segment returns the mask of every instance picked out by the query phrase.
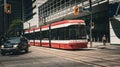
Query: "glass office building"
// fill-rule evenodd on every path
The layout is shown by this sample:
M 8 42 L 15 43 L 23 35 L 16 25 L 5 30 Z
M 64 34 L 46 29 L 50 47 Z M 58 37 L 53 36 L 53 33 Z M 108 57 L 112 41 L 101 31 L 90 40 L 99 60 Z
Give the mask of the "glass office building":
M 39 24 L 42 25 L 52 23 L 63 20 L 72 19 L 84 19 L 86 22 L 87 32 L 89 36 L 90 25 L 89 27 L 90 21 L 91 20 L 90 17 L 91 17 L 90 14 L 91 12 L 89 8 L 90 8 L 89 5 L 89 1 L 87 0 L 49 0 L 40 6 L 39 7 Z M 107 35 L 107 39 L 109 42 L 109 24 L 108 9 L 108 0 L 92 0 L 92 21 L 93 21 L 95 25 L 93 31 L 92 29 L 93 35 L 93 41 L 100 41 L 102 40 L 102 36 L 105 34 Z M 78 15 L 74 15 L 74 7 L 77 6 L 79 7 L 79 13 Z M 43 19 L 46 21 L 41 20 Z M 103 28 L 98 27 L 100 26 Z
M 1 9 L 0 7 L 0 11 L 1 15 L 0 13 L 1 22 L 0 20 L 1 26 L 0 25 L 1 28 L 0 29 L 2 30 L 0 30 L 3 35 L 6 33 L 12 21 L 16 19 L 22 19 L 22 13 L 21 8 L 22 10 L 22 4 L 21 0 L 6 0 L 6 2 L 6 3 L 4 3 L 5 0 L 0 0 L 2 1 L 1 5 L 2 3 Z M 7 14 L 4 9 L 4 7 L 5 7 L 7 6 L 3 5 L 7 3 L 10 4 L 11 4 L 11 14 Z
M 0 20 L 1 18 L 0 25 L 1 23 L 0 29 L 0 33 L 4 35 L 4 33 L 6 33 L 9 27 L 13 20 L 17 19 L 24 20 L 24 22 L 32 18 L 32 13 L 33 7 L 32 9 L 32 4 L 35 0 L 34 1 L 30 0 L 6 0 L 6 2 L 6 3 L 11 4 L 11 14 L 6 14 L 4 10 L 4 6 L 5 8 L 4 4 L 6 4 L 4 2 L 5 0 L 1 0 L 0 3 L 2 6 L 0 6 Z

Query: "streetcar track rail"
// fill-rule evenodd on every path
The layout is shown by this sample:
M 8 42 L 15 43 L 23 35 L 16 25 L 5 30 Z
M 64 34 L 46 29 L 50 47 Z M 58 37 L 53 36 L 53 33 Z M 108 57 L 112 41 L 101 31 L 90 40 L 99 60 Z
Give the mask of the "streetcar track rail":
M 4 64 L 3 65 L 0 61 L 0 65 L 3 67 L 5 67 Z
M 99 62 L 103 61 L 103 63 L 105 62 L 109 62 L 109 64 L 112 63 L 111 66 L 113 63 L 113 66 L 116 62 L 116 66 L 118 63 L 118 67 L 120 62 L 118 61 L 110 60 L 102 57 L 104 57 L 103 55 L 103 53 L 98 53 L 97 52 L 98 56 L 94 56 L 94 57 L 90 55 L 86 56 L 86 54 L 89 52 L 85 53 L 83 50 L 79 51 L 70 51 L 54 49 L 42 47 L 38 47 L 32 46 L 35 47 L 35 48 L 30 49 L 33 50 L 37 48 L 37 50 L 40 50 L 39 54 L 37 51 L 36 51 L 33 52 L 33 55 L 34 53 L 38 55 L 34 55 L 36 56 L 35 58 L 31 56 L 30 57 L 30 58 L 25 57 L 22 59 L 17 59 L 19 58 L 13 59 L 12 58 L 9 60 L 10 59 L 4 60 L 0 60 L 0 61 L 4 62 L 8 61 L 24 60 L 40 59 L 43 59 L 41 57 L 43 56 L 39 56 L 42 54 L 40 53 L 50 55 L 51 57 L 44 57 L 47 58 L 52 58 L 56 57 L 65 59 L 70 60 L 76 62 L 82 63 L 86 65 L 90 65 L 88 66 L 92 67 L 90 66 L 95 67 L 105 67 L 109 66 L 109 65 L 98 63 L 97 61 L 101 61 Z M 119 58 L 119 56 L 117 55 L 104 54 L 107 55 L 105 57 L 109 56 L 111 57 L 115 57 Z M 95 55 L 96 53 L 95 54 L 93 50 L 92 53 L 90 50 L 89 54 L 91 54 Z M 1 66 L 3 64 L 1 63 L 0 63 Z M 53 55 L 55 57 L 52 57 Z M 89 61 L 91 60 L 92 58 L 92 61 Z M 88 60 L 86 60 L 87 58 Z M 93 61 L 94 59 L 95 61 Z M 26 55 L 27 57 L 27 54 Z M 52 53 L 52 56 L 51 55 Z M 99 56 L 100 55 L 102 56 Z M 89 59 L 90 57 L 90 60 Z
M 101 58 L 90 56 L 83 55 L 79 55 L 80 56 L 88 57 L 91 58 L 104 60 L 109 61 L 113 62 L 120 63 L 120 61 L 116 61 L 105 59 L 103 59 L 101 56 Z M 75 52 L 71 52 L 75 54 L 73 55 L 78 55 L 78 54 L 75 53 Z M 88 53 L 92 53 L 94 52 L 90 52 Z M 63 52 L 63 51 L 62 50 L 62 52 Z
M 56 53 L 55 52 L 58 52 L 58 51 L 61 52 L 60 54 L 57 54 L 57 56 L 60 56 L 60 57 L 66 57 L 67 56 L 68 59 L 70 59 L 71 58 L 72 60 L 79 61 L 86 63 L 94 65 L 101 66 L 104 67 L 105 65 L 99 64 L 99 63 L 88 62 L 89 61 L 79 60 L 79 58 L 75 58 L 75 55 L 77 57 L 77 56 L 86 57 L 86 58 L 93 58 L 93 59 L 101 60 L 106 62 L 109 62 L 110 63 L 111 62 L 111 63 L 118 63 L 119 64 L 120 62 L 119 61 L 113 61 L 113 60 L 104 59 L 101 57 L 101 58 L 98 58 L 98 57 L 91 57 L 91 56 L 86 56 L 86 55 L 79 55 L 79 54 L 76 54 L 76 52 L 73 52 L 71 53 L 71 51 L 69 52 L 68 51 L 58 50 L 55 51 L 55 49 L 51 49 L 51 48 L 45 48 L 45 49 L 49 49 L 49 51 L 43 51 L 48 53 L 51 53 L 55 55 Z M 90 53 L 94 53 L 94 52 L 90 52 Z M 102 54 L 102 53 L 99 53 L 99 54 Z M 41 49 L 42 51 L 44 50 Z M 50 52 L 51 50 L 52 52 Z M 61 56 L 60 54 L 62 54 Z M 69 56 L 71 56 L 70 58 Z M 71 57 L 73 57 L 72 59 Z M 53 50 L 54 50 L 54 53 Z M 68 54 L 66 55 L 66 54 Z M 75 54 L 73 55 L 73 54 Z M 78 52 L 77 52 L 78 53 Z M 71 53 L 71 54 L 70 53 Z M 114 56 L 114 55 L 113 56 Z
M 92 66 L 91 65 L 91 64 L 94 65 L 102 67 L 106 67 L 105 66 L 93 63 L 87 62 L 82 60 L 78 60 L 78 58 L 72 58 L 67 56 L 67 57 L 61 55 L 51 52 L 48 51 L 44 51 L 42 52 L 46 52 L 55 56 L 56 58 L 56 56 L 62 58 L 60 57 L 64 57 L 64 59 L 65 59 L 73 61 L 78 62 Z
M 63 57 L 70 60 L 70 58 L 73 62 L 74 61 L 80 62 L 81 61 L 81 62 L 90 64 L 99 66 L 106 67 L 106 65 L 104 65 L 100 64 L 87 61 L 81 60 L 80 60 L 77 58 L 76 57 L 76 56 L 80 57 L 78 56 L 82 57 L 86 58 L 84 57 L 89 58 L 96 59 L 101 61 L 101 60 L 106 62 L 107 60 L 107 62 L 118 63 L 119 65 L 120 62 L 106 59 L 101 58 L 103 57 L 100 58 L 96 57 L 98 58 L 94 57 L 83 55 L 75 54 L 77 53 L 73 52 L 72 53 L 71 55 L 70 52 L 62 51 L 62 50 L 58 50 L 53 52 L 53 50 L 49 51 L 51 50 L 47 51 L 45 51 L 41 49 L 38 49 L 44 52 L 46 52 L 50 54 L 50 53 L 57 56 L 58 57 Z M 54 53 L 59 51 L 61 53 L 59 54 L 55 54 L 57 53 Z M 45 47 L 45 49 L 46 49 L 46 48 Z M 50 49 L 51 49 L 51 48 L 50 47 Z M 52 51 L 52 52 L 51 53 L 51 51 Z M 73 56 L 73 54 L 74 54 L 74 55 Z M 67 57 L 66 58 L 66 56 L 67 56 Z M 71 57 L 72 57 L 72 58 L 71 59 Z

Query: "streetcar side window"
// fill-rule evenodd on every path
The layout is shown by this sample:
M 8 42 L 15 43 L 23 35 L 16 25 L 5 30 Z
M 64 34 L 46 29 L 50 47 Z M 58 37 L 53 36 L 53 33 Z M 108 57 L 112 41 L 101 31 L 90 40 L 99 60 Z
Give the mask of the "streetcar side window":
M 51 34 L 51 39 L 54 40 L 59 40 L 59 30 L 57 29 L 52 29 Z
M 85 26 L 83 25 L 72 25 L 74 26 L 69 26 L 69 39 L 86 39 L 86 35 Z
M 51 38 L 53 40 L 68 40 L 81 39 L 86 39 L 86 35 L 85 26 L 83 25 L 73 25 L 71 26 L 61 28 L 53 29 L 52 28 L 52 32 L 50 33 L 52 33 Z
M 39 40 L 40 38 L 40 32 L 35 32 L 35 39 Z
M 42 31 L 42 40 L 48 40 L 49 38 L 49 30 L 45 30 L 47 31 Z
M 68 40 L 69 38 L 69 34 L 68 36 L 69 32 L 67 31 L 70 31 L 66 28 L 68 27 L 64 27 L 62 28 L 52 29 L 52 30 L 51 34 L 52 32 L 51 39 L 54 40 Z
M 76 39 L 76 33 L 75 29 L 70 28 L 69 31 L 69 39 Z
M 59 32 L 59 40 L 69 40 L 69 34 L 68 36 L 69 32 L 69 31 L 68 27 L 66 27 L 59 29 L 60 34 Z
M 59 40 L 65 40 L 65 32 L 66 34 L 65 28 L 60 28 L 62 29 L 59 29 L 60 34 L 59 35 Z
M 35 36 L 34 33 L 28 33 L 27 35 L 26 33 L 26 38 L 30 40 L 34 40 Z

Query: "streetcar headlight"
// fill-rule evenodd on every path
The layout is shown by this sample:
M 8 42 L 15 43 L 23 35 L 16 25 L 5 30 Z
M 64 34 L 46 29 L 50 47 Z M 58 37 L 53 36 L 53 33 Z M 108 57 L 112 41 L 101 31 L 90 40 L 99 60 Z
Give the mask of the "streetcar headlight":
M 12 47 L 17 48 L 18 45 L 17 44 Z

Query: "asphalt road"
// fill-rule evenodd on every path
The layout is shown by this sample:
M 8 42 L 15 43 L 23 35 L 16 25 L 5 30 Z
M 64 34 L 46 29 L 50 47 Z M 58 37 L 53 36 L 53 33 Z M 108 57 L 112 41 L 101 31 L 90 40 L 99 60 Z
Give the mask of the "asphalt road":
M 72 50 L 74 51 L 68 50 L 64 50 L 49 48 L 41 47 L 37 47 L 33 46 L 31 47 L 30 48 L 29 53 L 24 53 L 17 55 L 13 54 L 9 54 L 4 56 L 0 55 L 0 67 L 120 67 L 120 60 L 119 62 L 120 58 L 120 54 L 118 50 L 120 49 L 113 50 L 107 49 L 96 49 L 98 48 L 90 49 L 86 49 Z

